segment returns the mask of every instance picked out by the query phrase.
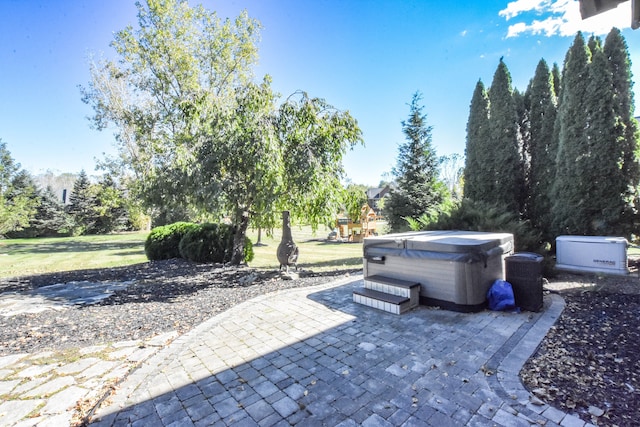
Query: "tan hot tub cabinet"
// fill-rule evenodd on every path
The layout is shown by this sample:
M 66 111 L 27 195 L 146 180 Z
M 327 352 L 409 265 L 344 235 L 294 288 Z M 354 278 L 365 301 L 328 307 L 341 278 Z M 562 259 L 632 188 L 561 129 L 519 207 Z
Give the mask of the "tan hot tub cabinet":
M 396 279 L 419 283 L 419 303 L 425 305 L 434 305 L 457 311 L 478 311 L 485 308 L 487 291 L 495 280 L 505 278 L 504 259 L 514 253 L 513 234 L 464 231 L 426 231 L 393 234 L 365 238 L 363 244 L 363 271 L 366 285 L 368 277 Z

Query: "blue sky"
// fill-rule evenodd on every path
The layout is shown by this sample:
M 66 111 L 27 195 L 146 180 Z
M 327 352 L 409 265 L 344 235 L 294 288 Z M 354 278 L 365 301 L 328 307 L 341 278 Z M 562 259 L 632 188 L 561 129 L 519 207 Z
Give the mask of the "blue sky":
M 359 121 L 366 145 L 349 152 L 344 162 L 348 178 L 355 183 L 373 186 L 395 165 L 398 145 L 404 141 L 401 124 L 408 114 L 408 105 L 414 92 L 421 91 L 437 155 L 464 154 L 466 127 L 471 96 L 479 78 L 489 87 L 500 57 L 504 57 L 516 88 L 524 90 L 541 58 L 560 65 L 577 31 L 604 36 L 613 25 L 623 30 L 634 63 L 632 69 L 636 81 L 640 72 L 640 30 L 630 30 L 630 2 L 622 3 L 617 9 L 584 21 L 580 20 L 577 0 L 460 1 L 286 0 L 206 0 L 198 2 L 223 17 L 234 17 L 244 8 L 263 25 L 257 76 L 271 74 L 274 88 L 285 97 L 299 89 L 323 98 L 339 109 L 348 110 Z M 114 33 L 129 24 L 137 26 L 136 10 L 133 0 L 0 0 L 0 137 L 22 167 L 35 174 L 47 171 L 95 173 L 95 159 L 114 152 L 112 131 L 93 131 L 86 117 L 93 112 L 82 102 L 78 86 L 89 82 L 88 57 L 92 54 L 115 57 L 109 45 Z M 636 106 L 640 95 L 636 84 Z

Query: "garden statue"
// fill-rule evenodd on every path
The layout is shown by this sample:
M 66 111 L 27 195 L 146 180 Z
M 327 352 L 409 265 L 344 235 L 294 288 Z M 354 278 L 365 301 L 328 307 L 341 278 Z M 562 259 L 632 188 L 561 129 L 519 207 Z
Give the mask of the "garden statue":
M 280 271 L 284 265 L 288 274 L 290 264 L 291 265 L 295 266 L 297 272 L 297 261 L 299 253 L 299 249 L 293 241 L 292 236 L 289 211 L 282 211 L 283 225 L 283 231 L 282 238 L 277 250 L 277 257 L 280 264 Z

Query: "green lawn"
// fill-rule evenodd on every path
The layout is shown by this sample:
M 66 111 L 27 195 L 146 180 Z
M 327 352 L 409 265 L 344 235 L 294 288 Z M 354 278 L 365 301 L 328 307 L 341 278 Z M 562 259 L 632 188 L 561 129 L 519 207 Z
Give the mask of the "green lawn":
M 147 262 L 144 252 L 144 242 L 147 236 L 145 232 L 100 236 L 86 236 L 62 238 L 16 239 L 0 240 L 0 277 L 12 277 L 71 270 L 115 267 Z M 313 233 L 310 227 L 297 227 L 293 226 L 293 238 L 300 249 L 299 268 L 316 271 L 327 271 L 337 269 L 356 269 L 362 267 L 362 245 L 357 243 L 342 243 L 326 242 L 326 237 L 330 230 L 322 227 L 317 233 Z M 251 268 L 278 269 L 276 252 L 281 236 L 281 230 L 276 230 L 273 236 L 267 236 L 263 233 L 261 241 L 266 245 L 254 247 L 255 259 L 250 264 Z M 251 230 L 248 235 L 255 244 L 257 238 L 257 231 Z
M 10 277 L 71 270 L 115 267 L 145 262 L 144 241 L 148 233 L 133 233 L 99 236 L 88 236 L 57 238 L 17 239 L 0 240 L 0 277 Z
M 362 267 L 362 243 L 346 243 L 328 242 L 326 238 L 330 230 L 322 226 L 315 234 L 310 227 L 298 227 L 292 226 L 292 233 L 293 238 L 300 251 L 298 263 L 299 268 L 317 271 L 325 271 L 337 269 L 353 269 Z M 253 267 L 275 269 L 279 267 L 276 254 L 277 249 L 282 234 L 281 230 L 275 230 L 274 235 L 269 237 L 262 235 L 261 242 L 267 246 L 254 246 L 255 258 L 249 265 Z M 251 230 L 248 234 L 253 243 L 257 242 L 257 231 Z

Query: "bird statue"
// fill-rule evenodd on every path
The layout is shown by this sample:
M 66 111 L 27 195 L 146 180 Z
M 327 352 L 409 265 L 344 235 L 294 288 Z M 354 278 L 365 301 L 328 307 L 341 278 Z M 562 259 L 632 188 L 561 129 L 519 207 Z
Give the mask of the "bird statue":
M 283 211 L 282 215 L 283 221 L 283 232 L 281 241 L 277 249 L 277 257 L 280 264 L 280 272 L 283 266 L 287 267 L 285 272 L 289 273 L 289 266 L 291 265 L 295 266 L 297 272 L 297 262 L 299 254 L 299 249 L 292 239 L 292 236 L 289 211 Z

